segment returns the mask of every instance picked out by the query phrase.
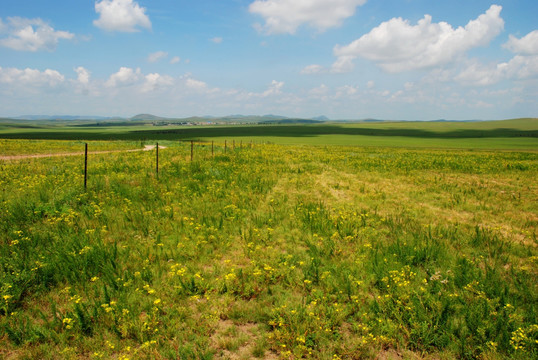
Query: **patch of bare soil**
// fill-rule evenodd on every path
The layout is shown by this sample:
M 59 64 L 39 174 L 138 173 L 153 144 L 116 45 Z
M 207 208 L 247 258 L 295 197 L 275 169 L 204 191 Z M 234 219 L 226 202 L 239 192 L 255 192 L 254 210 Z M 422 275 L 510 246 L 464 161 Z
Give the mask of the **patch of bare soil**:
M 242 324 L 235 324 L 230 320 L 220 320 L 214 333 L 210 339 L 211 347 L 216 350 L 215 359 L 240 360 L 255 359 L 254 351 L 259 335 L 257 331 L 257 325 L 252 323 Z M 274 360 L 278 359 L 277 355 L 267 350 L 261 359 Z
M 444 358 L 435 355 L 431 355 L 421 356 L 420 354 L 407 350 L 398 351 L 394 349 L 388 349 L 380 352 L 375 356 L 375 360 L 440 360 Z

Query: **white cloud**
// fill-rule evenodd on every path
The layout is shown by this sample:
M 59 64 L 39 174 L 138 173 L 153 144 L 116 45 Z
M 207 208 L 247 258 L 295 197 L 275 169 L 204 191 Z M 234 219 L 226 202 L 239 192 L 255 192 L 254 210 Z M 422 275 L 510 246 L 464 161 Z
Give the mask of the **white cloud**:
M 491 76 L 512 80 L 524 80 L 533 79 L 538 77 L 538 30 L 536 30 L 519 39 L 510 34 L 509 41 L 502 46 L 517 54 L 508 62 L 498 64 L 495 69 L 489 69 Z
M 525 36 L 523 38 L 519 39 L 512 35 L 509 36 L 509 41 L 502 46 L 515 53 L 525 55 L 538 55 L 538 30 L 536 30 L 531 32 Z
M 373 89 L 375 86 L 375 82 L 371 80 L 367 82 L 367 88 L 369 89 Z
M 264 92 L 263 92 L 261 96 L 264 97 L 272 96 L 281 94 L 282 92 L 281 90 L 284 85 L 284 82 L 280 82 L 275 80 L 274 79 L 268 89 Z
M 168 53 L 163 51 L 158 51 L 154 53 L 151 53 L 148 57 L 148 62 L 153 63 L 165 58 L 168 56 Z
M 23 70 L 15 68 L 8 68 L 4 69 L 0 67 L 0 83 L 11 84 L 15 86 L 23 85 L 38 86 L 45 86 L 54 87 L 64 82 L 65 78 L 62 74 L 55 70 L 47 69 L 45 71 L 41 71 L 34 69 L 27 68 Z
M 477 61 L 471 61 L 459 74 L 454 77 L 455 81 L 461 84 L 471 86 L 486 86 L 494 84 L 500 81 L 503 77 L 502 65 L 490 65 L 486 66 L 482 64 Z
M 0 45 L 9 48 L 20 51 L 29 51 L 34 52 L 42 50 L 51 51 L 55 50 L 59 41 L 63 39 L 70 40 L 74 38 L 74 34 L 66 31 L 57 31 L 41 19 L 29 19 L 17 17 L 10 17 L 7 24 L 1 23 L 1 18 L 0 20 Z M 6 37 L 1 36 L 1 34 L 6 34 Z
M 339 56 L 337 60 L 335 61 L 331 67 L 331 72 L 336 73 L 342 73 L 351 72 L 354 68 L 353 60 L 356 58 L 353 56 Z
M 343 95 L 351 96 L 357 94 L 358 90 L 357 88 L 349 85 L 345 85 L 337 89 L 336 97 L 339 97 Z
M 410 25 L 409 21 L 401 18 L 395 18 L 383 23 L 358 39 L 346 46 L 338 46 L 334 47 L 334 53 L 338 58 L 333 66 L 333 70 L 352 70 L 351 64 L 353 59 L 360 57 L 371 60 L 387 72 L 401 72 L 432 67 L 451 62 L 472 48 L 486 45 L 504 29 L 504 21 L 500 16 L 502 6 L 492 5 L 487 11 L 476 19 L 471 21 L 464 27 L 454 28 L 446 22 L 432 23 L 431 15 L 426 15 L 415 25 Z
M 189 78 L 186 79 L 185 84 L 187 88 L 192 89 L 198 91 L 202 91 L 206 89 L 207 88 L 207 84 L 204 82 L 199 80 L 193 79 L 189 77 Z
M 269 34 L 282 34 L 286 33 L 293 34 L 300 25 L 307 24 L 321 31 L 341 25 L 343 20 L 354 15 L 356 7 L 364 4 L 367 0 L 257 0 L 249 5 L 249 12 L 262 16 L 265 20 L 265 25 L 258 25 L 259 30 Z
M 183 83 L 185 88 L 189 94 L 204 94 L 208 95 L 213 94 L 217 94 L 221 92 L 219 88 L 212 88 L 208 86 L 208 84 L 203 81 L 192 78 L 192 74 L 188 73 L 181 78 L 185 80 Z
M 132 85 L 139 81 L 142 76 L 141 71 L 138 67 L 135 71 L 131 68 L 125 67 L 121 67 L 118 72 L 112 74 L 106 82 L 106 86 L 111 87 L 115 87 Z
M 161 75 L 157 73 L 152 73 L 145 76 L 145 81 L 141 88 L 142 93 L 150 92 L 173 85 L 175 80 L 171 77 L 166 75 Z
M 182 59 L 178 56 L 173 57 L 170 61 L 170 64 L 175 64 L 180 62 L 181 60 Z
M 90 73 L 88 70 L 81 66 L 78 67 L 74 69 L 77 74 L 77 80 L 80 84 L 84 85 L 88 85 L 90 80 Z
M 468 86 L 487 86 L 492 85 L 504 80 L 516 81 L 523 80 L 529 80 L 538 78 L 538 55 L 530 56 L 517 55 L 507 62 L 495 64 L 484 64 L 476 60 L 468 61 L 465 65 L 464 69 L 454 76 L 448 71 L 438 74 L 437 79 L 441 81 L 449 81 L 453 79 L 460 84 Z
M 167 75 L 156 73 L 143 74 L 139 68 L 135 69 L 122 67 L 119 71 L 111 75 L 105 83 L 105 86 L 115 88 L 116 92 L 125 94 L 134 91 L 133 96 L 137 97 L 136 93 L 146 94 L 152 92 L 164 90 L 161 94 L 168 94 L 168 100 L 175 96 L 190 96 L 208 94 L 214 94 L 219 92 L 219 88 L 211 88 L 205 82 L 196 79 L 189 73 L 177 78 Z
M 209 40 L 216 44 L 219 44 L 223 42 L 223 38 L 221 37 L 215 37 Z
M 274 80 L 269 85 L 265 91 L 261 92 L 256 92 L 236 91 L 236 99 L 239 101 L 248 101 L 252 99 L 261 99 L 273 97 L 278 96 L 283 94 L 282 89 L 285 83 Z
M 149 29 L 151 29 L 151 22 L 149 18 L 146 14 L 146 9 L 139 6 L 137 2 L 133 2 L 133 0 L 103 0 L 95 3 L 95 11 L 99 14 L 99 18 L 93 22 L 94 25 L 106 31 L 135 32 L 139 31 L 138 27 Z
M 308 91 L 309 95 L 311 95 L 317 97 L 322 97 L 328 93 L 329 92 L 329 88 L 324 84 L 323 84 L 318 87 L 312 89 Z
M 313 64 L 307 66 L 301 70 L 301 74 L 315 74 L 323 72 L 324 70 L 323 66 L 315 64 Z
M 534 56 L 524 56 L 518 55 L 513 58 L 507 63 L 503 63 L 498 66 L 505 72 L 507 77 L 511 79 L 523 80 L 538 77 L 538 55 Z

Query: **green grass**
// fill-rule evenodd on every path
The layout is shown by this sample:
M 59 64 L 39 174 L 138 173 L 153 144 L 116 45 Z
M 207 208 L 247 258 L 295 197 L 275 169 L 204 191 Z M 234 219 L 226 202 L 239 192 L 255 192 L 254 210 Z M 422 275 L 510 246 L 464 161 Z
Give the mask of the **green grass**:
M 0 138 L 9 139 L 94 140 L 166 140 L 170 141 L 181 140 L 217 140 L 221 142 L 225 140 L 268 142 L 283 144 L 309 144 L 412 147 L 507 149 L 538 149 L 538 119 L 517 119 L 515 120 L 479 122 L 392 122 L 370 123 L 333 123 L 310 125 L 246 125 L 224 126 L 156 126 L 136 124 L 132 126 L 100 126 L 79 124 L 72 126 L 39 125 L 39 122 L 32 122 L 34 128 L 29 128 L 27 123 L 18 128 L 16 123 L 0 123 Z
M 216 359 L 229 357 L 340 359 L 384 357 L 399 352 L 403 357 L 517 359 L 538 359 L 538 281 L 537 199 L 538 156 L 535 152 L 368 147 L 364 146 L 260 145 L 224 149 L 220 141 L 213 157 L 209 146 L 196 145 L 194 162 L 190 162 L 190 144 L 169 141 L 161 152 L 159 178 L 155 174 L 155 152 L 116 153 L 90 156 L 88 190 L 83 191 L 82 156 L 0 161 L 0 358 L 148 358 Z M 47 142 L 41 142 L 35 151 L 46 152 Z

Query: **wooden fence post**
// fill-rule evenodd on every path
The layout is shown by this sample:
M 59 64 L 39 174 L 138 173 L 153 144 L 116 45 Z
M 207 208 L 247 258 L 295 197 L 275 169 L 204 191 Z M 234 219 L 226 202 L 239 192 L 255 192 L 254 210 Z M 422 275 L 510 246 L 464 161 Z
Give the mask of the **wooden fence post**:
M 87 169 L 88 151 L 88 145 L 89 144 L 85 143 L 85 153 L 84 170 L 84 190 L 88 189 L 87 188 Z
M 158 180 L 159 174 L 159 146 L 157 141 L 156 146 L 156 176 Z

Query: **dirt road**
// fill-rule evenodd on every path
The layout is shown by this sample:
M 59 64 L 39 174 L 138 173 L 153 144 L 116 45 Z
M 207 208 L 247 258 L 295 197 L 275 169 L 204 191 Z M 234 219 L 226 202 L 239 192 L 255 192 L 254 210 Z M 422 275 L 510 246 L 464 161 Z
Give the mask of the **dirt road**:
M 0 160 L 4 160 L 8 161 L 13 160 L 19 160 L 33 158 L 59 157 L 68 156 L 79 156 L 84 155 L 84 152 L 74 152 L 72 153 L 62 153 L 40 154 L 36 154 L 14 155 L 0 155 Z M 88 155 L 99 154 L 126 152 L 150 151 L 155 149 L 155 145 L 147 145 L 142 149 L 117 150 L 100 151 L 90 152 L 89 151 Z M 159 149 L 164 149 L 164 146 L 159 146 Z

